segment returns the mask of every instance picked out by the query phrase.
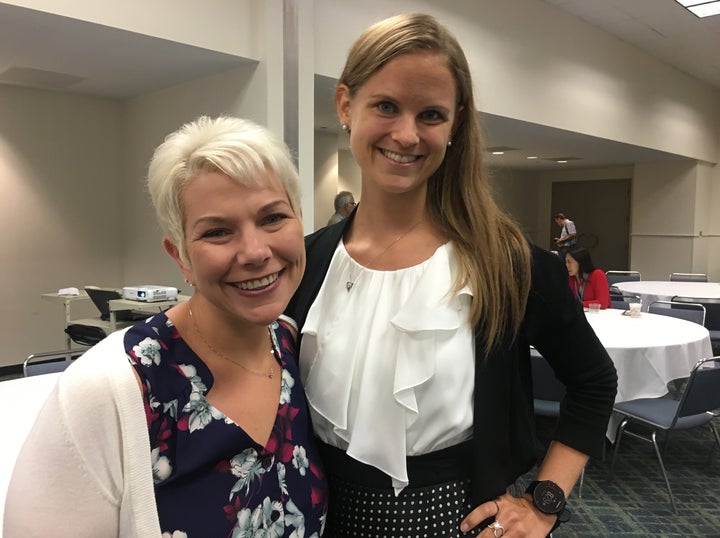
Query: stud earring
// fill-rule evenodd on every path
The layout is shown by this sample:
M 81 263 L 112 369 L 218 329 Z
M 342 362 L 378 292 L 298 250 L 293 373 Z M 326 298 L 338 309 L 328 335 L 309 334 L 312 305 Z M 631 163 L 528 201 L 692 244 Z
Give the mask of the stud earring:
M 350 132 L 350 128 L 348 124 L 343 123 L 341 126 L 342 130 L 347 133 L 349 134 Z
M 448 140 L 447 145 L 449 147 L 453 146 L 452 145 L 452 140 Z

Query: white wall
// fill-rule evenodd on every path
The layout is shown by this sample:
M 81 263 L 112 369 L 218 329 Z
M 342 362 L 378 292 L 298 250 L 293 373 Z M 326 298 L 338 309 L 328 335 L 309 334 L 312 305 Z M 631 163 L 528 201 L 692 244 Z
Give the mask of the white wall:
M 120 2 L 99 2 L 95 0 L 5 0 L 4 3 L 126 30 L 248 58 L 257 58 L 260 52 L 255 39 L 257 19 L 255 15 L 262 7 L 263 3 L 276 3 L 280 0 L 204 0 L 200 2 L 193 0 L 124 0 Z
M 4 299 L 0 312 L 3 349 L 0 365 L 20 363 L 26 354 L 61 346 L 61 313 L 38 297 L 40 292 L 70 285 L 99 284 L 180 283 L 178 272 L 160 248 L 160 239 L 142 182 L 151 151 L 167 132 L 201 113 L 233 112 L 257 119 L 279 132 L 283 127 L 283 96 L 281 0 L 209 0 L 200 4 L 189 0 L 127 1 L 119 8 L 88 0 L 14 0 L 13 4 L 256 59 L 259 63 L 124 102 L 76 97 L 0 86 L 0 221 L 6 234 L 0 241 Z M 660 275 L 668 272 L 656 258 L 659 251 L 692 268 L 706 267 L 712 278 L 720 281 L 720 217 L 714 208 L 720 206 L 720 174 L 715 164 L 720 153 L 720 92 L 539 0 L 398 0 L 394 1 L 306 0 L 299 2 L 303 70 L 337 78 L 352 40 L 371 22 L 400 11 L 426 11 L 436 15 L 457 34 L 472 64 L 480 108 L 488 112 L 683 155 L 703 162 L 680 169 L 666 163 L 639 165 L 633 171 L 632 263 Z M 496 185 L 503 205 L 533 234 L 543 234 L 549 212 L 549 178 L 516 176 Z M 337 151 L 338 190 L 350 190 L 360 199 L 360 177 L 349 150 Z M 306 83 L 300 81 L 301 135 L 314 138 L 306 114 L 313 108 Z M 304 201 L 305 219 L 317 224 L 321 209 L 314 210 L 314 197 Z M 316 152 L 306 139 L 300 164 L 306 171 Z M 315 182 L 304 171 L 305 198 Z M 320 147 L 317 154 L 327 156 L 329 149 Z
M 237 15 L 235 3 L 223 12 L 219 6 L 208 19 L 222 27 L 215 32 L 202 30 L 204 24 L 192 20 L 206 14 L 209 5 L 203 4 L 201 13 L 190 10 L 177 17 L 177 28 L 193 29 L 190 33 L 250 39 L 262 62 L 186 83 L 127 101 L 87 98 L 0 85 L 0 213 L 4 229 L 17 231 L 4 234 L 0 242 L 3 253 L 2 271 L 5 302 L 0 307 L 2 353 L 0 366 L 18 364 L 30 353 L 61 348 L 64 344 L 62 306 L 41 300 L 40 294 L 70 286 L 81 287 L 92 284 L 120 287 L 133 284 L 164 284 L 187 288 L 170 258 L 162 251 L 161 236 L 143 183 L 152 151 L 169 132 L 199 115 L 235 114 L 272 126 L 282 136 L 282 88 L 281 50 L 267 43 L 278 41 L 261 30 L 269 26 L 276 37 L 282 31 L 273 12 L 279 1 L 266 2 L 237 2 L 237 6 L 253 7 L 240 25 L 229 24 Z M 111 23 L 111 19 L 97 19 L 111 14 L 96 12 L 96 3 L 68 2 L 59 7 L 51 2 L 48 8 L 79 9 L 86 19 Z M 90 303 L 72 310 L 76 318 L 97 315 Z M 154 18 L 160 31 L 153 35 L 166 35 L 167 16 Z M 191 43 L 222 49 L 211 37 L 203 43 L 190 39 Z M 146 4 L 130 4 L 138 16 Z M 17 5 L 38 8 L 42 1 Z
M 328 220 L 334 213 L 334 197 L 341 189 L 338 183 L 338 146 L 337 135 L 330 133 L 315 132 L 315 154 L 314 198 L 315 202 L 314 206 L 313 231 L 326 225 Z
M 316 70 L 321 75 L 338 77 L 347 51 L 358 34 L 368 25 L 384 17 L 405 11 L 424 11 L 438 17 L 458 38 L 470 62 L 480 110 L 491 113 L 678 154 L 713 163 L 720 161 L 720 91 L 694 79 L 629 45 L 540 0 L 456 0 L 449 2 L 434 0 L 367 0 L 363 2 L 315 0 Z
M 193 81 L 140 97 L 125 103 L 123 121 L 123 138 L 128 141 L 126 166 L 123 180 L 123 196 L 125 220 L 122 256 L 122 285 L 143 284 L 157 284 L 175 286 L 186 292 L 190 291 L 174 263 L 161 247 L 161 234 L 145 186 L 147 167 L 154 148 L 161 143 L 165 136 L 185 123 L 201 115 L 216 116 L 222 114 L 238 115 L 264 124 L 265 118 L 262 93 L 265 83 L 256 76 L 255 66 L 247 66 L 209 77 Z
M 338 152 L 338 185 L 337 192 L 345 190 L 352 192 L 356 202 L 360 203 L 362 197 L 361 186 L 361 175 L 360 170 L 350 150 L 348 149 L 340 149 Z
M 698 161 L 689 164 L 697 178 L 688 183 L 685 171 L 661 164 L 642 166 L 634 183 L 631 231 L 647 229 L 658 220 L 671 232 L 641 239 L 637 235 L 631 243 L 631 265 L 646 268 L 648 276 L 668 276 L 658 257 L 673 255 L 673 270 L 705 272 L 720 281 L 719 237 L 693 235 L 693 228 L 717 230 L 718 217 L 709 208 L 720 206 L 719 170 L 714 164 L 720 161 L 720 91 L 679 71 L 624 42 L 589 25 L 555 7 L 538 0 L 456 0 L 448 3 L 435 0 L 367 0 L 361 4 L 349 1 L 315 0 L 316 73 L 335 78 L 341 71 L 347 51 L 358 34 L 371 23 L 397 13 L 420 10 L 434 15 L 459 38 L 470 63 L 476 88 L 476 101 L 481 111 L 682 155 Z M 572 173 L 564 178 L 539 174 L 535 185 L 533 178 L 517 175 L 496 184 L 502 203 L 542 245 L 549 216 L 552 181 L 571 180 Z M 681 194 L 681 212 L 671 211 L 667 198 L 660 209 L 650 202 L 661 193 Z M 578 176 L 590 179 L 597 173 L 597 179 L 619 177 L 608 170 L 583 170 Z M 536 197 L 536 211 L 533 222 L 533 211 L 522 191 L 524 187 Z M 615 171 L 625 177 L 635 177 L 633 168 Z M 690 235 L 677 238 L 678 229 Z M 654 165 L 661 174 L 648 172 Z M 683 220 L 696 219 L 690 227 Z M 346 170 L 340 157 L 340 171 Z
M 112 285 L 121 279 L 121 246 L 123 238 L 123 212 L 121 200 L 121 152 L 123 145 L 120 128 L 123 107 L 116 101 L 17 88 L 0 85 L 0 241 L 0 292 L 3 299 L 0 303 L 0 365 L 20 363 L 29 353 L 60 348 L 64 341 L 62 330 L 64 315 L 61 307 L 41 300 L 40 294 L 71 286 L 80 287 L 87 284 Z
M 666 279 L 669 273 L 678 271 L 707 273 L 713 281 L 720 280 L 720 265 L 717 253 L 720 231 L 716 214 L 720 192 L 720 169 L 705 164 L 675 163 L 661 163 L 639 164 L 635 166 L 632 201 L 633 213 L 631 251 L 633 269 L 641 271 L 644 279 Z

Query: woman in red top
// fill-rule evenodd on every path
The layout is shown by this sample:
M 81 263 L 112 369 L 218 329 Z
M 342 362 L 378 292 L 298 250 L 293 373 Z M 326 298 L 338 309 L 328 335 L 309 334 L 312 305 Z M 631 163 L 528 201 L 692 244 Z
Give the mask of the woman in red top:
M 609 308 L 611 303 L 608 283 L 605 275 L 602 270 L 595 268 L 588 250 L 581 247 L 567 252 L 565 256 L 565 261 L 569 276 L 569 285 L 576 298 L 586 307 L 591 303 L 599 303 L 602 309 Z

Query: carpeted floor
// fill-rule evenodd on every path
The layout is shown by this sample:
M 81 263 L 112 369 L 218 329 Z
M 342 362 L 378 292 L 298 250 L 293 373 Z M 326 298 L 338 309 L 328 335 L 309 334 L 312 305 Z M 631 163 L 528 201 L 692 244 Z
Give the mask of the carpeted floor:
M 652 444 L 627 436 L 623 438 L 613 480 L 609 479 L 611 449 L 605 461 L 590 460 L 585 472 L 585 480 L 581 499 L 573 493 L 568 505 L 572 512 L 572 520 L 554 533 L 554 538 L 587 538 L 608 536 L 634 538 L 659 537 L 720 537 L 720 452 L 709 429 L 702 428 L 691 431 L 674 433 L 664 458 L 665 465 L 678 509 L 678 514 L 673 513 L 661 471 Z M 538 422 L 538 429 L 541 437 L 545 428 L 552 424 Z M 720 428 L 720 420 L 715 419 L 716 428 Z

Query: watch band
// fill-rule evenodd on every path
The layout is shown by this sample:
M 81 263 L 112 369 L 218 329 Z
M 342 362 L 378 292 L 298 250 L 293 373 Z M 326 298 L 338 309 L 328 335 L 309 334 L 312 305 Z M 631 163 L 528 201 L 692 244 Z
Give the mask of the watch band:
M 549 480 L 540 481 L 536 480 L 530 483 L 524 492 L 530 494 L 534 505 L 542 512 L 548 515 L 556 515 L 556 520 L 550 531 L 551 534 L 554 531 L 563 523 L 569 521 L 571 517 L 571 513 L 566 506 L 566 500 L 564 491 L 555 483 Z M 539 504 L 534 494 L 536 489 L 540 484 L 551 489 L 554 496 L 560 496 L 559 500 L 555 501 L 556 503 L 560 505 L 560 510 L 553 512 L 548 512 L 546 507 Z
M 540 481 L 536 480 L 530 483 L 524 492 L 531 494 L 535 506 L 542 512 L 549 515 L 555 515 L 561 512 L 566 503 L 566 497 L 564 492 L 560 486 L 551 480 L 544 480 Z M 540 492 L 536 495 L 536 489 L 540 487 Z

